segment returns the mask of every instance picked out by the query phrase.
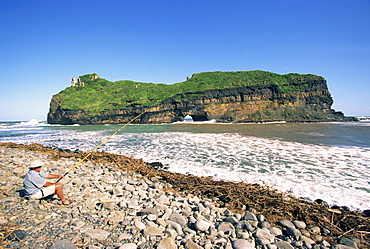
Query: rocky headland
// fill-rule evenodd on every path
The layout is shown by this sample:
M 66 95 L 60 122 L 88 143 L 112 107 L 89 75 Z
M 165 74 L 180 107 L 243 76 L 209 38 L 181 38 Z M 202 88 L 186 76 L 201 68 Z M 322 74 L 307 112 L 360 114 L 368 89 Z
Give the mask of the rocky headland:
M 370 218 L 368 213 L 351 212 L 344 207 L 326 207 L 324 202 L 315 202 L 281 193 L 269 187 L 252 184 L 216 181 L 209 178 L 184 175 L 168 172 L 162 169 L 160 164 L 147 164 L 141 160 L 103 152 L 95 152 L 62 180 L 67 198 L 73 201 L 71 205 L 61 205 L 58 199 L 52 197 L 41 200 L 27 200 L 19 196 L 24 176 L 28 169 L 28 164 L 34 159 L 39 159 L 45 162 L 45 171 L 54 174 L 63 174 L 88 154 L 80 151 L 73 152 L 41 146 L 37 144 L 21 145 L 3 142 L 0 146 L 0 248 L 90 248 L 117 248 L 124 249 L 147 248 L 174 249 L 220 248 L 229 249 L 268 248 L 334 248 L 349 249 L 370 247 Z
M 53 96 L 50 103 L 50 108 L 47 119 L 49 124 L 97 124 L 124 123 L 128 122 L 138 115 L 143 114 L 133 122 L 143 124 L 170 123 L 184 120 L 185 116 L 191 116 L 194 121 L 212 121 L 233 123 L 285 121 L 290 122 L 319 122 L 342 121 L 357 121 L 351 117 L 345 117 L 343 113 L 331 109 L 333 99 L 328 89 L 326 80 L 322 76 L 295 74 L 280 75 L 262 71 L 242 71 L 240 72 L 220 72 L 198 73 L 189 78 L 184 82 L 168 85 L 127 81 L 111 82 L 101 78 L 94 74 L 81 76 L 78 85 L 72 79 L 72 86 Z

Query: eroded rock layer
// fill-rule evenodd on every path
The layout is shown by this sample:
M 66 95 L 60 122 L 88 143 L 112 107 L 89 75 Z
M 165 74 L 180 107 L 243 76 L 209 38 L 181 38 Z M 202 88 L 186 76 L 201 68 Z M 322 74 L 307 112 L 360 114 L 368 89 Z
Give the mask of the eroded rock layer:
M 275 121 L 302 122 L 345 121 L 354 121 L 354 118 L 347 117 L 341 112 L 337 112 L 331 108 L 333 101 L 324 78 L 320 77 L 307 77 L 306 79 L 290 83 L 284 86 L 275 84 L 255 85 L 198 91 L 179 93 L 161 101 L 157 105 L 149 106 L 134 104 L 128 105 L 124 108 L 93 112 L 88 109 L 67 109 L 62 107 L 63 100 L 54 95 L 51 101 L 48 116 L 48 123 L 53 124 L 103 124 L 128 122 L 141 113 L 146 112 L 135 120 L 134 123 L 151 124 L 183 121 L 186 116 L 190 115 L 194 121 L 205 121 L 214 120 L 218 122 L 231 122 L 235 123 L 248 122 L 271 122 Z M 293 91 L 283 90 L 290 87 Z

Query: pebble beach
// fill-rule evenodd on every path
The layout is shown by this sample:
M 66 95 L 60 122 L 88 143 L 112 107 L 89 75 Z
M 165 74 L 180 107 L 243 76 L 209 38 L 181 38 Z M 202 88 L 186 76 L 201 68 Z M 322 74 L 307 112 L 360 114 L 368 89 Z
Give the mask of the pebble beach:
M 81 160 L 77 157 L 53 157 L 48 154 L 21 148 L 12 148 L 4 145 L 0 150 L 0 214 L 1 236 L 0 248 L 90 248 L 114 248 L 125 249 L 148 248 L 168 249 L 185 248 L 189 249 L 206 248 L 242 249 L 257 248 L 265 249 L 282 248 L 367 248 L 366 230 L 362 238 L 351 236 L 349 232 L 341 236 L 333 235 L 330 229 L 318 225 L 308 224 L 303 220 L 291 219 L 282 219 L 276 222 L 268 220 L 264 213 L 249 207 L 239 213 L 220 205 L 217 199 L 177 191 L 172 184 L 155 175 L 145 176 L 128 168 L 117 167 L 117 165 L 89 160 L 84 161 L 62 180 L 65 197 L 73 202 L 69 205 L 62 205 L 57 197 L 53 196 L 40 200 L 27 200 L 21 196 L 23 177 L 27 172 L 29 163 L 36 158 L 44 162 L 43 171 L 53 174 L 62 175 Z M 369 218 L 363 217 L 367 222 Z

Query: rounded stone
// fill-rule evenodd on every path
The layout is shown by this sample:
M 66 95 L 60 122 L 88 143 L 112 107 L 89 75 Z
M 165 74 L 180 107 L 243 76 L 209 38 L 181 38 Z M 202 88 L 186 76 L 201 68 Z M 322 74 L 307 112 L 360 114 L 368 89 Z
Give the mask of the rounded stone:
M 281 235 L 283 234 L 281 229 L 276 227 L 270 227 L 272 228 L 268 228 L 268 229 L 272 235 L 277 236 Z
M 48 248 L 51 249 L 77 249 L 77 246 L 70 241 L 66 239 L 64 239 L 54 244 L 50 247 Z
M 256 244 L 261 245 L 267 245 L 271 243 L 270 240 L 263 238 L 256 238 Z
M 147 216 L 148 220 L 153 221 L 155 221 L 157 219 L 157 215 L 153 214 L 150 214 Z
M 320 227 L 314 226 L 316 227 L 311 227 L 309 230 L 314 234 L 320 234 L 321 231 Z
M 231 223 L 227 222 L 222 222 L 222 224 L 221 222 L 217 228 L 218 232 L 221 232 L 223 235 L 235 237 L 235 228 Z
M 121 249 L 137 249 L 137 245 L 134 243 L 127 243 L 122 245 L 118 248 Z
M 258 227 L 263 228 L 270 228 L 271 227 L 270 223 L 266 221 L 263 221 L 259 223 L 258 226 Z
M 190 239 L 186 241 L 185 246 L 186 249 L 202 249 L 202 247 L 201 247 Z
M 274 238 L 274 234 L 273 236 L 268 229 L 258 229 L 254 235 L 256 237 L 262 239 L 266 239 L 270 241 L 268 242 L 272 242 Z
M 256 216 L 251 212 L 246 212 L 243 218 L 243 220 L 252 221 L 258 221 Z
M 157 247 L 157 249 L 177 249 L 177 246 L 173 238 L 169 237 L 167 238 L 163 238 L 159 243 Z
M 343 244 L 352 248 L 358 248 L 356 243 L 355 241 L 351 239 L 346 237 L 342 237 L 339 242 L 341 244 Z
M 144 230 L 144 235 L 149 237 L 154 236 L 162 236 L 165 229 L 162 227 L 149 227 Z
M 300 238 L 301 240 L 309 244 L 315 244 L 315 241 L 310 238 L 307 237 L 302 235 Z
M 239 239 L 232 242 L 232 248 L 235 249 L 254 249 L 255 247 L 248 241 L 244 239 Z
M 198 219 L 196 223 L 195 222 L 195 227 L 197 230 L 204 231 L 208 230 L 210 226 L 210 223 L 202 219 Z
M 247 230 L 253 232 L 255 229 L 248 221 L 242 220 L 240 221 L 235 224 L 235 228 L 238 229 Z
M 298 229 L 294 228 L 288 227 L 286 231 L 286 234 L 290 236 L 300 236 L 301 234 L 301 233 Z
M 305 229 L 306 227 L 306 223 L 302 221 L 295 220 L 291 222 L 295 225 L 295 227 L 298 229 Z
M 135 221 L 134 224 L 136 228 L 140 230 L 144 230 L 146 227 L 146 226 L 143 222 L 139 221 Z
M 265 221 L 265 217 L 261 214 L 260 214 L 256 216 L 257 220 L 260 222 L 261 222 Z
M 288 220 L 281 220 L 278 222 L 278 226 L 279 225 L 283 227 L 291 228 L 295 228 L 294 224 L 290 221 Z
M 170 220 L 179 224 L 182 226 L 185 226 L 187 223 L 186 219 L 181 215 L 177 213 L 174 213 L 169 216 L 169 220 Z
M 275 242 L 273 245 L 277 246 L 279 249 L 281 248 L 282 249 L 294 249 L 294 247 L 289 243 L 285 241 L 277 241 L 279 242 Z

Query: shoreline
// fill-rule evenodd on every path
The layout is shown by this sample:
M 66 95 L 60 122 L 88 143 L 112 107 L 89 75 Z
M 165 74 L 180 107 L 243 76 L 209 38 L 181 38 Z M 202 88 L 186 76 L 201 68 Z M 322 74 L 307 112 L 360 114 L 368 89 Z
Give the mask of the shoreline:
M 104 165 L 135 175 L 140 175 L 143 179 L 158 178 L 166 186 L 163 192 L 170 192 L 175 194 L 184 198 L 191 196 L 195 196 L 213 203 L 219 208 L 223 208 L 241 216 L 252 210 L 257 214 L 262 214 L 271 225 L 276 224 L 283 220 L 292 220 L 304 221 L 307 227 L 322 227 L 331 232 L 325 235 L 320 235 L 328 241 L 332 245 L 339 242 L 334 239 L 348 236 L 358 238 L 358 248 L 368 248 L 370 239 L 370 218 L 365 216 L 361 213 L 353 212 L 343 209 L 336 209 L 328 208 L 317 203 L 309 203 L 305 200 L 286 195 L 266 186 L 261 186 L 256 184 L 238 183 L 222 181 L 215 181 L 208 177 L 198 177 L 190 175 L 185 175 L 158 170 L 151 167 L 142 160 L 103 152 L 95 152 L 85 160 L 88 165 L 94 164 Z M 62 152 L 37 144 L 23 145 L 19 145 L 11 143 L 1 143 L 0 147 L 12 151 L 23 151 L 26 153 L 34 153 L 48 161 L 60 160 L 75 161 L 80 159 L 88 154 L 84 152 L 80 153 L 70 153 Z M 78 176 L 78 167 L 75 172 L 71 172 L 71 176 Z M 11 193 L 11 196 L 16 197 L 16 193 Z M 279 226 L 284 231 L 286 231 L 285 227 Z M 67 184 L 65 188 L 72 188 Z

